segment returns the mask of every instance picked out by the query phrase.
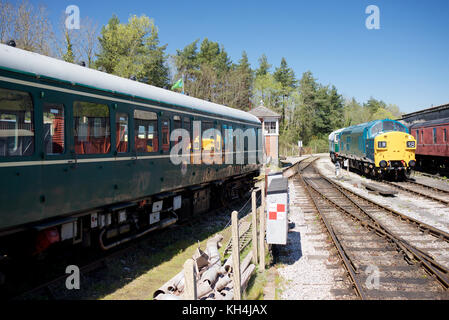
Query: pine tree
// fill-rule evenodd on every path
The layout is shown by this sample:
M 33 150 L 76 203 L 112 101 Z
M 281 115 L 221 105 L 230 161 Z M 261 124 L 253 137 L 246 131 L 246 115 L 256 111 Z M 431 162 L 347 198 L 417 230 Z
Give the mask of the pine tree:
M 258 60 L 259 64 L 259 68 L 256 71 L 256 77 L 264 76 L 268 74 L 270 69 L 271 69 L 271 64 L 269 64 L 267 58 L 265 54 L 263 54 Z
M 296 87 L 297 80 L 295 79 L 295 75 L 293 70 L 288 66 L 285 58 L 283 57 L 281 61 L 280 67 L 276 68 L 274 74 L 273 74 L 276 81 L 280 82 L 282 89 L 282 128 L 286 127 L 285 126 L 285 119 L 287 104 L 287 98 Z

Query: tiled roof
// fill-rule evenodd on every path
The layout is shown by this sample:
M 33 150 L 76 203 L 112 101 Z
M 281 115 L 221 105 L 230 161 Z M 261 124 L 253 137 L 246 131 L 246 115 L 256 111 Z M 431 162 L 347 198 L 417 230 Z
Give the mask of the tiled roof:
M 247 112 L 259 118 L 271 117 L 275 117 L 280 118 L 281 116 L 275 112 L 263 106 L 259 106 Z

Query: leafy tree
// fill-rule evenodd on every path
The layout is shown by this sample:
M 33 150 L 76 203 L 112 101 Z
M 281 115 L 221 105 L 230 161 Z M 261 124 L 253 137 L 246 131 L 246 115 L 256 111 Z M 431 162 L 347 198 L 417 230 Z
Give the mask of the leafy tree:
M 376 120 L 389 119 L 393 119 L 394 117 L 392 113 L 386 109 L 382 108 L 378 108 L 375 113 L 371 115 L 371 120 Z
M 166 45 L 159 46 L 158 31 L 154 24 L 153 20 L 144 15 L 140 17 L 135 16 L 131 16 L 127 24 L 120 23 L 118 17 L 114 15 L 109 21 L 107 25 L 102 28 L 99 40 L 100 47 L 100 51 L 97 55 L 96 67 L 102 69 L 106 72 L 127 78 L 134 75 L 139 81 L 162 87 L 167 87 L 169 83 L 168 74 L 168 68 L 166 64 L 167 57 L 165 53 Z
M 372 97 L 364 104 L 364 107 L 368 108 L 370 114 L 374 114 L 380 108 L 386 108 L 386 103 L 380 100 L 377 100 Z
M 280 83 L 275 80 L 273 75 L 269 73 L 268 74 L 256 76 L 253 87 L 252 92 L 252 98 L 253 104 L 259 105 L 261 102 L 265 106 L 272 109 L 280 114 L 282 110 L 281 109 L 281 94 L 282 88 Z

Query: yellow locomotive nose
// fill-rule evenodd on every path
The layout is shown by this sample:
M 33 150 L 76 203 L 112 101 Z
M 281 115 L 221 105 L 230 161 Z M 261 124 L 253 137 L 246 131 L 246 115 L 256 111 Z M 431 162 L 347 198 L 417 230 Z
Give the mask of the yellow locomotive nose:
M 395 131 L 379 134 L 374 141 L 374 156 L 375 166 L 383 168 L 390 166 L 407 167 L 411 166 L 413 167 L 415 163 L 415 159 L 416 141 L 412 135 L 403 132 Z

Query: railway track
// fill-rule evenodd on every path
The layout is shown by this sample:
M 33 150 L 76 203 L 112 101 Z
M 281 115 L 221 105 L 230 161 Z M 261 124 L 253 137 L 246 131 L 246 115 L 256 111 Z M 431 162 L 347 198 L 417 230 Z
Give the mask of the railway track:
M 357 295 L 362 299 L 449 299 L 449 235 L 432 227 L 406 217 L 396 212 L 346 190 L 331 180 L 318 173 L 314 167 L 309 164 L 301 169 L 297 178 L 302 182 L 334 245 L 351 281 Z
M 418 195 L 425 198 L 442 203 L 443 204 L 449 206 L 449 191 L 432 186 L 424 184 L 411 180 L 406 180 L 408 181 L 401 182 L 381 181 L 388 185 L 411 194 Z

